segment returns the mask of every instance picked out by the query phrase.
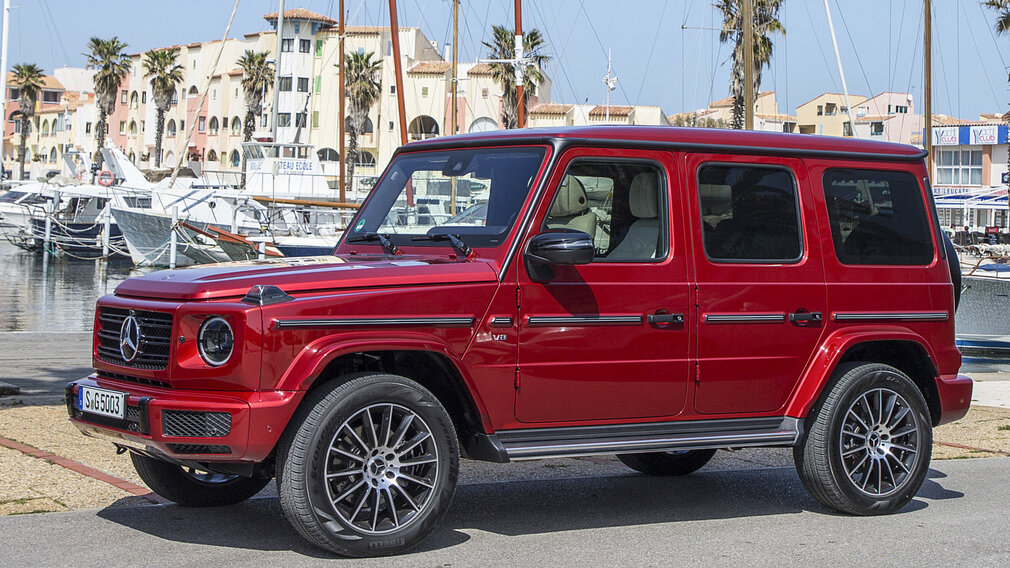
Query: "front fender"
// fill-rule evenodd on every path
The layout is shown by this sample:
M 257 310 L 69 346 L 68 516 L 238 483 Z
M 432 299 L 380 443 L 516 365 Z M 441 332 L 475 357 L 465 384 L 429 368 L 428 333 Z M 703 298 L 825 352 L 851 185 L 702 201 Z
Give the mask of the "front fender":
M 805 418 L 814 404 L 820 397 L 835 368 L 848 349 L 857 344 L 876 341 L 908 341 L 916 343 L 924 350 L 936 369 L 936 355 L 930 345 L 921 335 L 903 327 L 894 326 L 880 327 L 882 326 L 866 327 L 857 326 L 838 329 L 828 336 L 807 366 L 792 396 L 786 406 L 786 415 L 791 417 Z

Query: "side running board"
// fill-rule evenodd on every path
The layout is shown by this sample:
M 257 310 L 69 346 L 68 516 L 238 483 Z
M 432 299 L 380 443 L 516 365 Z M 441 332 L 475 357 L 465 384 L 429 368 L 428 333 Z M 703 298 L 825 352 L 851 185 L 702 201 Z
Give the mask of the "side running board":
M 633 453 L 758 446 L 789 446 L 797 444 L 802 432 L 802 421 L 789 417 L 704 420 L 623 425 L 526 429 L 499 431 L 492 435 L 482 437 L 478 444 L 483 451 L 473 452 L 472 458 L 506 461 L 621 453 Z

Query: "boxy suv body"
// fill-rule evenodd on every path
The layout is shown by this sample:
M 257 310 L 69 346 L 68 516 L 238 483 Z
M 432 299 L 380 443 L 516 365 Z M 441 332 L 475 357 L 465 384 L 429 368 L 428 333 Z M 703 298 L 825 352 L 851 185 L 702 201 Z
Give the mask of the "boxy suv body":
M 816 499 L 837 510 L 866 515 L 895 511 L 914 497 L 929 467 L 932 427 L 966 414 L 972 381 L 957 373 L 961 359 L 954 342 L 955 289 L 920 150 L 911 147 L 823 137 L 671 128 L 608 127 L 518 131 L 450 137 L 410 144 L 399 150 L 331 257 L 204 266 L 131 278 L 97 303 L 93 375 L 68 385 L 67 404 L 73 423 L 86 434 L 106 437 L 130 452 L 139 474 L 156 493 L 183 505 L 239 503 L 276 477 L 283 512 L 300 533 L 315 544 L 345 555 L 390 554 L 416 544 L 444 514 L 454 493 L 459 458 L 499 461 L 614 453 L 631 468 L 653 475 L 679 475 L 697 470 L 721 447 L 792 446 L 800 477 Z

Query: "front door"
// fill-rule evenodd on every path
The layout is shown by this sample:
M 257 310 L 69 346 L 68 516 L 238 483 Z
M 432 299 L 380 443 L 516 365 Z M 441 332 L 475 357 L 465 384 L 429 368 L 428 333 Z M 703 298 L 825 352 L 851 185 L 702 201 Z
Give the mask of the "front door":
M 698 331 L 695 409 L 704 414 L 771 412 L 782 407 L 809 360 L 823 330 L 826 296 L 815 217 L 803 164 L 798 160 L 760 157 L 692 154 L 687 156 L 688 193 L 692 202 L 693 250 L 697 277 Z
M 693 286 L 689 281 L 682 202 L 673 154 L 665 152 L 629 151 L 609 149 L 573 149 L 563 156 L 535 216 L 528 238 L 548 230 L 576 230 L 591 234 L 595 244 L 595 259 L 588 265 L 551 267 L 547 272 L 520 267 L 518 284 L 520 293 L 519 370 L 516 416 L 520 422 L 531 423 L 666 417 L 678 414 L 684 409 L 689 371 L 689 322 Z

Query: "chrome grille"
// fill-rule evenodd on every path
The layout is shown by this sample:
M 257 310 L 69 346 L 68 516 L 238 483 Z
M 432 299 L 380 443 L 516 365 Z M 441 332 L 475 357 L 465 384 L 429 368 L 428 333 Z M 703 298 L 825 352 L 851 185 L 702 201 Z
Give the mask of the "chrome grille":
M 231 414 L 227 412 L 209 412 L 174 410 L 163 410 L 162 415 L 162 430 L 164 436 L 183 437 L 223 437 L 229 435 L 231 423 Z
M 168 313 L 148 311 L 137 311 L 119 308 L 99 307 L 97 338 L 97 354 L 99 359 L 117 365 L 136 368 L 155 370 L 164 370 L 168 364 L 172 330 L 172 314 Z M 123 359 L 119 344 L 119 336 L 124 321 L 132 312 L 139 322 L 140 339 L 137 355 L 133 361 L 128 362 Z

